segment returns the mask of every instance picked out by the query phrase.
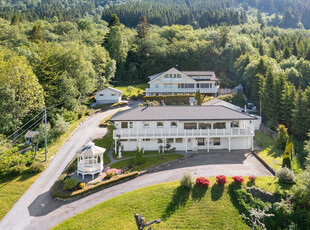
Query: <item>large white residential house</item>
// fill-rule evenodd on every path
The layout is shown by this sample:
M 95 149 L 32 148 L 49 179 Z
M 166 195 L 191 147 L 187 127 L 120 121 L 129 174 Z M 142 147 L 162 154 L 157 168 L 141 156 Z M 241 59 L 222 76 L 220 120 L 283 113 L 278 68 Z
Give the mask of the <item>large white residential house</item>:
M 124 92 L 120 90 L 116 89 L 112 87 L 108 87 L 106 88 L 96 92 L 95 94 L 96 96 L 96 103 L 99 104 L 104 104 L 117 103 L 121 101 L 122 95 Z
M 220 80 L 216 77 L 214 72 L 206 71 L 182 71 L 172 68 L 170 70 L 150 76 L 149 77 L 149 82 L 150 87 L 146 89 L 146 96 L 176 95 L 184 95 L 195 94 L 198 88 L 202 94 L 213 96 L 217 96 L 219 87 Z
M 215 149 L 225 149 L 229 150 L 244 149 L 253 149 L 254 125 L 255 118 L 247 114 L 239 112 L 223 106 L 155 106 L 153 107 L 138 107 L 118 113 L 110 119 L 114 124 L 116 128 L 113 133 L 116 148 L 120 145 L 123 151 L 135 151 L 137 147 L 142 148 L 147 151 L 151 150 L 155 151 L 169 148 L 181 151 L 193 151 L 202 150 L 209 151 Z

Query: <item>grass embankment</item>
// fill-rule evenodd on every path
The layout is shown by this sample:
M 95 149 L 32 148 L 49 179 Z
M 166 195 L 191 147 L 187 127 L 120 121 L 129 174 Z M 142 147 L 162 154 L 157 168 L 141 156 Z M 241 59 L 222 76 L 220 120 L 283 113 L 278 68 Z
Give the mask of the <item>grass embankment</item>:
M 250 229 L 250 227 L 244 223 L 239 213 L 238 206 L 234 206 L 235 202 L 228 192 L 228 186 L 232 181 L 229 177 L 227 185 L 223 186 L 214 185 L 216 178 L 210 178 L 211 184 L 208 189 L 194 187 L 191 191 L 180 187 L 178 181 L 158 184 L 127 193 L 97 205 L 67 220 L 54 229 L 135 229 L 134 213 L 143 214 L 148 221 L 161 217 L 162 221 L 159 225 L 153 225 L 155 229 Z M 256 186 L 263 186 L 263 188 L 273 191 L 275 189 L 272 177 L 257 177 Z
M 158 155 L 171 153 L 175 153 L 175 150 L 169 150 L 162 153 L 157 152 L 159 151 L 146 151 L 142 154 L 145 155 Z M 136 152 L 137 151 L 123 151 L 122 154 L 122 158 L 133 157 L 135 156 Z M 113 158 L 116 159 L 121 159 L 119 158 L 118 157 L 118 153 L 117 155 L 114 151 L 113 154 Z
M 6 176 L 0 179 L 0 219 L 2 219 L 6 214 L 13 206 L 16 201 L 25 193 L 38 177 L 41 174 L 30 174 L 26 172 L 22 174 L 17 176 Z M 44 149 L 40 150 L 36 158 L 36 161 L 43 162 L 47 168 L 49 160 L 59 149 L 68 138 L 78 125 L 81 122 L 86 118 L 86 116 L 72 123 L 69 131 L 62 135 L 53 143 L 48 145 L 48 153 L 47 157 L 48 161 L 44 162 L 45 157 L 44 154 Z
M 123 86 L 119 86 L 113 87 L 124 92 L 124 96 L 127 97 L 133 96 L 137 96 L 142 93 L 142 92 L 146 90 L 144 89 L 148 87 L 148 84 L 135 84 L 131 85 Z M 132 86 L 133 88 L 133 90 L 129 96 L 128 92 L 126 90 L 128 86 Z
M 277 165 L 276 169 L 279 170 L 282 165 L 283 156 L 284 150 L 279 149 L 275 147 L 275 140 L 274 140 L 270 137 L 266 135 L 261 132 L 256 132 L 255 135 L 254 139 L 257 145 L 263 149 L 261 151 L 257 151 L 258 155 L 272 168 L 274 169 L 275 167 L 273 160 L 277 160 Z M 298 172 L 302 170 L 300 165 L 295 155 L 292 161 L 292 169 L 296 172 Z
M 136 171 L 141 171 L 154 166 L 173 160 L 182 158 L 184 156 L 181 154 L 170 154 L 168 155 L 148 156 L 144 156 L 144 161 L 142 164 L 136 165 L 134 166 L 133 170 Z M 128 159 L 122 160 L 111 165 L 110 164 L 110 168 L 122 168 L 130 166 L 134 160 L 135 159 L 132 158 Z

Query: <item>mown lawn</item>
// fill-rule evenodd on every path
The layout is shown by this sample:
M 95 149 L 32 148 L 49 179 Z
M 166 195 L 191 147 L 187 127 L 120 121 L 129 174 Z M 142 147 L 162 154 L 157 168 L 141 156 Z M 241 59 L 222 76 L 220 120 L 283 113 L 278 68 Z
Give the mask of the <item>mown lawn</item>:
M 14 204 L 25 192 L 34 182 L 37 178 L 38 178 L 39 174 L 30 174 L 26 173 L 28 174 L 24 174 L 17 176 L 6 176 L 5 178 L 1 178 L 0 181 L 0 219 L 2 219 L 13 206 Z
M 210 178 L 211 184 L 208 189 L 195 187 L 191 190 L 180 188 L 178 181 L 158 184 L 127 193 L 97 205 L 71 218 L 54 228 L 56 229 L 130 229 L 136 229 L 133 215 L 136 213 L 144 215 L 146 219 L 150 221 L 157 218 L 161 218 L 162 222 L 158 225 L 154 225 L 153 229 L 239 229 L 251 229 L 243 221 L 238 210 L 228 192 L 228 185 L 232 180 L 228 178 L 228 184 L 223 187 L 214 184 L 216 178 Z M 266 185 L 274 179 L 271 177 L 259 177 L 257 180 L 257 186 L 265 185 L 270 190 L 274 189 L 274 185 Z
M 108 152 L 112 143 L 113 139 L 113 126 L 111 125 L 107 127 L 109 131 L 103 138 L 95 140 L 94 141 L 95 145 L 105 148 L 107 150 L 104 153 L 104 164 L 109 164 L 111 161 L 110 157 L 108 156 Z
M 135 165 L 133 169 L 135 171 L 141 171 L 154 166 L 161 164 L 165 162 L 170 161 L 181 158 L 184 156 L 181 154 L 170 154 L 168 155 L 149 156 L 144 156 L 144 161 L 143 163 L 139 165 Z M 121 168 L 129 166 L 133 161 L 134 159 L 132 158 L 130 159 L 128 159 L 122 160 L 111 165 L 110 164 L 110 168 Z
M 145 155 L 157 155 L 170 153 L 174 153 L 176 151 L 174 150 L 169 150 L 162 153 L 157 152 L 159 151 L 146 151 L 142 154 Z M 123 151 L 122 154 L 122 158 L 133 157 L 135 156 L 136 152 L 137 151 Z M 115 159 L 119 159 L 117 154 L 114 152 L 113 153 L 113 158 Z
M 281 168 L 282 164 L 284 150 L 279 149 L 275 147 L 275 140 L 274 140 L 270 137 L 266 135 L 261 132 L 256 132 L 255 135 L 254 139 L 257 145 L 263 149 L 260 151 L 258 151 L 258 155 L 272 168 L 274 169 L 275 165 L 273 161 L 275 158 L 277 161 L 277 166 L 276 168 L 277 170 Z M 300 165 L 297 160 L 295 156 L 292 161 L 292 167 L 295 172 L 299 172 L 301 169 Z
M 148 87 L 148 84 L 132 84 L 134 85 L 120 86 L 116 86 L 115 88 L 120 90 L 124 92 L 124 96 L 128 97 L 129 96 L 137 96 L 142 93 L 142 92 L 146 90 L 144 89 Z M 126 90 L 128 86 L 130 86 L 134 87 L 133 91 L 132 91 L 131 95 L 128 94 Z

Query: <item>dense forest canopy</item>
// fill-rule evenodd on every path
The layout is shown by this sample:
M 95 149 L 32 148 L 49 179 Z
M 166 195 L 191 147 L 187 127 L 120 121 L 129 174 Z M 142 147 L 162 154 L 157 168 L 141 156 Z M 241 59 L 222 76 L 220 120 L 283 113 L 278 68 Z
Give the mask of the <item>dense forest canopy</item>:
M 265 18 L 258 14 L 254 21 L 263 22 L 266 24 L 286 28 L 310 28 L 310 2 L 303 0 L 221 0 L 217 1 L 209 0 L 179 0 L 175 1 L 169 0 L 146 0 L 142 1 L 134 0 L 121 0 L 117 1 L 109 0 L 29 0 L 2 0 L 0 3 L 0 15 L 4 18 L 11 19 L 15 13 L 23 20 L 35 20 L 40 19 L 49 20 L 70 21 L 85 17 L 98 20 L 102 17 L 105 21 L 114 13 L 118 15 L 124 25 L 134 27 L 138 22 L 141 16 L 145 15 L 151 24 L 160 25 L 159 26 L 177 24 L 185 25 L 189 24 L 195 27 L 206 27 L 212 25 L 219 25 L 223 22 L 233 25 L 247 22 L 247 13 L 253 9 L 267 16 Z

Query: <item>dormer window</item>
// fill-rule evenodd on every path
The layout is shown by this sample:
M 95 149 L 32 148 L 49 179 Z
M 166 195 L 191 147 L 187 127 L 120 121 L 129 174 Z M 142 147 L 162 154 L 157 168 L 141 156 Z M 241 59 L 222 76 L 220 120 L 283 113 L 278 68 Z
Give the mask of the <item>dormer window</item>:
M 157 122 L 157 128 L 163 128 L 164 127 L 164 123 L 162 122 Z
M 173 128 L 177 128 L 177 122 L 171 122 L 171 123 L 170 127 Z

